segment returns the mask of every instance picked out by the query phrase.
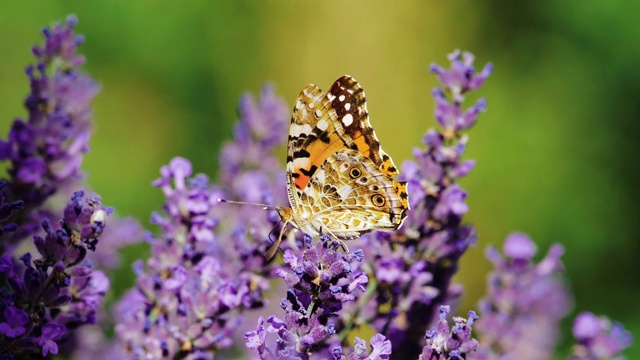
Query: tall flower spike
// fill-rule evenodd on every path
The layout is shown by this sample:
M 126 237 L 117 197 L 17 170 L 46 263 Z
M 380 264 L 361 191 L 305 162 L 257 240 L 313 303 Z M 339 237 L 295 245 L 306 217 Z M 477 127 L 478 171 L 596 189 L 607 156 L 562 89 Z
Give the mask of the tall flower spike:
M 232 344 L 231 335 L 242 322 L 239 312 L 246 309 L 262 306 L 261 292 L 269 285 L 239 265 L 237 259 L 226 259 L 221 248 L 224 244 L 216 232 L 220 219 L 215 215 L 222 192 L 210 188 L 207 177 L 201 174 L 192 177 L 192 164 L 184 158 L 175 158 L 161 169 L 161 177 L 153 183 L 164 192 L 167 200 L 164 206 L 165 215 L 153 214 L 151 220 L 161 228 L 161 234 L 157 239 L 148 234 L 148 240 L 151 244 L 152 255 L 144 264 L 141 260 L 133 266 L 137 276 L 136 287 L 128 292 L 114 310 L 117 318 L 116 333 L 119 338 L 122 351 L 135 358 L 187 357 L 204 359 L 213 357 L 216 349 L 224 349 Z
M 84 155 L 88 150 L 88 141 L 90 136 L 92 111 L 90 102 L 100 89 L 89 76 L 78 70 L 85 58 L 75 52 L 84 39 L 72 32 L 77 22 L 76 16 L 69 16 L 64 25 L 56 24 L 51 28 L 44 28 L 45 45 L 35 46 L 33 52 L 37 59 L 37 65 L 28 67 L 26 73 L 30 80 L 31 90 L 24 103 L 29 113 L 28 120 L 16 119 L 12 126 L 7 140 L 0 140 L 0 160 L 10 161 L 9 171 L 10 179 L 7 196 L 11 201 L 24 200 L 25 211 L 15 220 L 20 226 L 18 231 L 12 235 L 12 242 L 22 239 L 37 231 L 41 217 L 39 213 L 31 209 L 38 209 L 52 195 L 81 177 L 80 166 Z
M 481 300 L 479 306 L 481 317 L 475 328 L 479 335 L 481 347 L 476 355 L 470 358 L 477 359 L 514 358 L 525 360 L 550 358 L 557 340 L 559 321 L 567 314 L 571 307 L 571 299 L 566 289 L 560 280 L 562 269 L 560 258 L 564 249 L 559 245 L 552 246 L 545 258 L 538 263 L 533 262 L 533 258 L 536 253 L 536 246 L 528 236 L 520 233 L 514 233 L 508 236 L 503 246 L 504 257 L 493 247 L 487 248 L 487 256 L 494 266 L 494 270 L 489 276 L 487 284 L 487 298 Z
M 257 101 L 249 93 L 243 96 L 239 104 L 240 119 L 234 128 L 234 140 L 225 144 L 220 155 L 221 164 L 220 179 L 221 189 L 230 200 L 234 200 L 280 206 L 288 202 L 285 185 L 285 171 L 279 159 L 274 155 L 275 150 L 286 144 L 289 112 L 287 105 L 280 97 L 276 96 L 273 85 L 265 85 Z M 246 267 L 257 272 L 263 271 L 265 260 L 263 254 L 270 245 L 269 234 L 280 219 L 275 210 L 265 211 L 259 207 L 249 206 L 225 205 L 221 214 L 227 221 L 232 222 L 230 235 L 232 242 L 228 247 L 240 253 Z
M 94 324 L 96 311 L 109 288 L 109 280 L 102 272 L 92 270 L 92 264 L 84 259 L 88 250 L 95 250 L 100 235 L 105 228 L 108 214 L 112 212 L 111 208 L 102 207 L 99 196 L 86 196 L 81 191 L 75 193 L 64 210 L 62 220 L 58 223 L 50 223 L 47 219 L 41 224 L 46 234 L 44 237 L 35 236 L 35 246 L 41 257 L 32 261 L 32 255 L 26 252 L 18 262 L 5 253 L 0 260 L 0 272 L 6 280 L 7 287 L 0 292 L 0 334 L 4 335 L 0 356 L 12 356 L 16 358 L 30 358 L 41 354 L 45 356 L 49 353 L 58 354 L 58 341 L 69 331 L 86 324 Z
M 456 51 L 450 57 L 451 69 L 447 70 L 436 65 L 431 68 L 444 86 L 431 91 L 436 103 L 435 118 L 442 129 L 429 129 L 423 139 L 425 147 L 413 149 L 415 160 L 403 162 L 400 178 L 407 182 L 411 210 L 401 229 L 394 234 L 378 233 L 363 237 L 366 261 L 361 265 L 371 280 L 364 299 L 350 304 L 342 314 L 342 322 L 336 326 L 342 334 L 365 324 L 371 324 L 375 331 L 384 333 L 394 346 L 394 359 L 416 359 L 422 350 L 421 342 L 426 329 L 437 320 L 439 305 L 452 303 L 461 292 L 460 287 L 451 286 L 451 280 L 458 268 L 458 260 L 476 240 L 476 230 L 471 226 L 463 224 L 463 215 L 469 210 L 466 200 L 467 193 L 455 181 L 469 174 L 475 165 L 475 160 L 462 160 L 468 141 L 468 136 L 460 133 L 474 125 L 480 112 L 485 110 L 486 101 L 481 99 L 467 111 L 462 108 L 463 94 L 478 88 L 491 73 L 491 64 L 487 65 L 481 73 L 475 73 L 472 54 Z

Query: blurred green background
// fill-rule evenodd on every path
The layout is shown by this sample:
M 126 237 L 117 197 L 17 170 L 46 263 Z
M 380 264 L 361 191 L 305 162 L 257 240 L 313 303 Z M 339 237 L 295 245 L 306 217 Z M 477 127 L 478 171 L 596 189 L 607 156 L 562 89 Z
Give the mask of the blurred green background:
M 290 106 L 303 86 L 312 82 L 326 90 L 339 75 L 352 74 L 365 88 L 373 124 L 380 139 L 397 164 L 410 157 L 428 127 L 433 126 L 433 101 L 429 94 L 437 80 L 426 71 L 431 62 L 447 65 L 446 55 L 457 48 L 474 52 L 478 69 L 491 60 L 496 69 L 478 95 L 488 98 L 488 109 L 472 132 L 467 157 L 479 161 L 476 170 L 463 182 L 471 209 L 466 219 L 479 228 L 479 244 L 464 257 L 458 279 L 467 288 L 461 312 L 474 307 L 484 290 L 489 265 L 483 255 L 487 244 L 501 244 L 508 233 L 518 230 L 530 234 L 543 254 L 555 241 L 566 246 L 564 259 L 569 285 L 575 296 L 575 312 L 589 310 L 621 321 L 634 334 L 640 334 L 640 277 L 638 273 L 640 214 L 638 186 L 640 145 L 640 28 L 637 24 L 640 1 L 504 1 L 300 1 L 114 1 L 25 1 L 0 3 L 0 132 L 4 138 L 13 119 L 26 113 L 21 105 L 29 86 L 22 70 L 33 61 L 29 46 L 41 42 L 40 28 L 75 12 L 80 20 L 77 31 L 87 36 L 81 51 L 89 58 L 85 69 L 104 87 L 95 101 L 96 130 L 84 166 L 91 186 L 122 215 L 134 215 L 149 229 L 148 216 L 163 203 L 161 193 L 150 186 L 160 167 L 177 154 L 191 159 L 197 171 L 216 177 L 220 145 L 230 137 L 239 97 L 245 92 L 258 93 L 264 81 L 272 81 Z M 563 322 L 562 351 L 568 351 L 570 320 Z M 637 345 L 626 352 L 628 358 L 640 358 Z

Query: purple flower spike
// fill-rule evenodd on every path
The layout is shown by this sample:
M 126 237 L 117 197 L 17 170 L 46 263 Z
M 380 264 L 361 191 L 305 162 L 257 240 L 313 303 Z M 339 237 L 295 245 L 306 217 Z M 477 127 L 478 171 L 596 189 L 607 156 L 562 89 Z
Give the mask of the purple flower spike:
M 543 260 L 536 264 L 532 259 L 536 252 L 536 246 L 526 234 L 515 233 L 508 236 L 504 246 L 504 257 L 493 247 L 487 248 L 487 256 L 495 268 L 488 279 L 488 297 L 481 300 L 479 306 L 482 315 L 476 326 L 479 335 L 481 346 L 475 359 L 512 358 L 527 359 L 551 358 L 558 333 L 558 322 L 569 312 L 571 305 L 571 299 L 560 279 L 562 268 L 560 260 L 563 250 L 559 245 L 553 246 Z M 529 350 L 536 348 L 535 354 Z
M 403 162 L 400 180 L 408 182 L 409 201 L 411 208 L 402 228 L 394 234 L 379 233 L 363 237 L 365 254 L 365 260 L 361 268 L 366 270 L 370 281 L 370 297 L 365 301 L 345 304 L 346 311 L 342 311 L 341 320 L 345 323 L 337 327 L 349 329 L 356 324 L 371 324 L 375 331 L 383 332 L 393 344 L 395 359 L 415 359 L 423 350 L 420 344 L 422 335 L 437 318 L 439 305 L 453 302 L 461 293 L 460 287 L 451 286 L 451 280 L 458 268 L 458 260 L 476 240 L 476 230 L 471 226 L 463 224 L 463 216 L 470 210 L 466 201 L 467 193 L 456 181 L 469 174 L 476 165 L 476 161 L 462 159 L 470 137 L 461 133 L 476 124 L 479 113 L 486 109 L 486 101 L 482 99 L 465 111 L 462 107 L 463 94 L 479 88 L 491 71 L 490 64 L 479 74 L 475 73 L 472 54 L 456 52 L 450 56 L 451 70 L 435 65 L 430 69 L 437 74 L 444 87 L 431 91 L 436 103 L 435 118 L 441 129 L 429 129 L 423 139 L 424 148 L 416 148 L 413 152 L 415 160 Z
M 24 200 L 25 216 L 20 217 L 20 230 L 13 234 L 9 242 L 13 244 L 37 231 L 41 220 L 38 210 L 50 196 L 62 190 L 65 197 L 69 187 L 83 177 L 80 168 L 84 153 L 89 152 L 88 142 L 90 137 L 92 112 L 91 103 L 99 89 L 94 80 L 78 69 L 84 62 L 84 57 L 76 53 L 79 42 L 73 30 L 77 20 L 74 16 L 70 16 L 64 25 L 57 24 L 44 30 L 45 45 L 33 47 L 33 52 L 37 59 L 37 65 L 28 67 L 26 73 L 30 81 L 31 91 L 24 102 L 29 114 L 27 120 L 18 119 L 14 121 L 6 141 L 0 139 L 0 160 L 7 160 L 11 163 L 8 171 L 10 180 L 6 195 L 11 202 Z
M 622 325 L 618 323 L 612 323 L 607 317 L 598 317 L 592 313 L 588 312 L 582 312 L 576 318 L 573 324 L 573 335 L 579 343 L 574 346 L 570 360 L 625 359 L 619 354 L 632 343 L 632 337 L 630 333 L 624 329 Z
M 215 355 L 211 349 L 221 349 L 231 346 L 233 333 L 242 323 L 240 311 L 263 306 L 262 292 L 268 288 L 266 280 L 243 265 L 237 253 L 231 256 L 232 246 L 227 249 L 218 231 L 222 206 L 218 201 L 223 192 L 210 187 L 207 176 L 200 174 L 192 176 L 193 168 L 188 160 L 177 157 L 161 169 L 161 177 L 153 183 L 162 190 L 166 197 L 163 214 L 154 214 L 151 221 L 160 226 L 161 230 L 159 237 L 148 236 L 153 256 L 144 263 L 139 261 L 135 266 L 137 284 L 119 303 L 116 310 L 117 317 L 116 334 L 119 339 L 119 348 L 131 357 L 146 358 L 174 357 L 195 358 L 210 358 Z
M 223 146 L 220 156 L 220 182 L 225 199 L 281 206 L 288 204 L 285 182 L 286 174 L 279 155 L 274 154 L 287 142 L 287 128 L 290 119 L 289 109 L 283 99 L 277 96 L 273 86 L 265 85 L 262 90 L 258 99 L 248 94 L 243 96 L 238 106 L 240 118 L 234 129 L 234 139 Z M 280 218 L 275 210 L 266 211 L 260 207 L 228 204 L 221 208 L 221 213 L 226 221 L 230 222 L 227 227 L 232 233 L 223 235 L 232 237 L 228 248 L 240 253 L 245 266 L 257 273 L 265 273 L 265 266 L 269 267 L 263 255 L 273 241 L 270 234 L 279 234 L 283 229 L 278 225 Z M 282 250 L 286 249 L 290 243 L 283 242 Z

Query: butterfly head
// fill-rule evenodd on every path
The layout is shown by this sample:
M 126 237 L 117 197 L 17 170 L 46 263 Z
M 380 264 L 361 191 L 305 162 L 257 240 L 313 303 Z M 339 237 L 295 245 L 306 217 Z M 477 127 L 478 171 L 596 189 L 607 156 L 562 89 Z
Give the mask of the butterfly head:
M 280 217 L 283 222 L 286 223 L 291 222 L 293 218 L 293 212 L 292 208 L 288 207 L 276 207 L 276 210 Z

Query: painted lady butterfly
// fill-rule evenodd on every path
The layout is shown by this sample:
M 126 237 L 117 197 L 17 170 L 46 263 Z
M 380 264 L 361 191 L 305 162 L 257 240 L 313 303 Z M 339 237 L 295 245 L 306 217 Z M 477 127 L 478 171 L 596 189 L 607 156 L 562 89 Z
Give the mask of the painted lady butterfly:
M 290 207 L 276 208 L 285 226 L 290 223 L 297 228 L 310 235 L 328 234 L 340 241 L 344 249 L 349 251 L 342 240 L 351 240 L 373 230 L 390 231 L 399 229 L 409 208 L 406 182 L 397 182 L 392 179 L 398 172 L 391 159 L 382 149 L 369 120 L 364 91 L 358 82 L 350 76 L 344 76 L 335 81 L 327 93 L 322 92 L 317 86 L 310 84 L 303 89 L 297 99 L 293 112 L 288 141 L 287 168 L 287 185 Z M 267 260 L 274 256 L 282 239 L 282 232 L 279 238 L 265 253 Z

